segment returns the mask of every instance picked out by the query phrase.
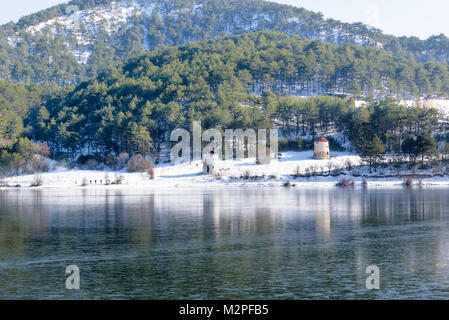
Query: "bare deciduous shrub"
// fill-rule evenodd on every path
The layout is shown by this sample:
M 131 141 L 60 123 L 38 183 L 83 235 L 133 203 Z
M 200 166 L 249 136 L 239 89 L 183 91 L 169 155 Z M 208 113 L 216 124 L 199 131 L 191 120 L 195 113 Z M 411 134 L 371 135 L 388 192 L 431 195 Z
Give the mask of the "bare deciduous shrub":
M 126 164 L 129 159 L 129 154 L 127 153 L 120 153 L 120 154 L 117 160 L 118 160 L 118 168 L 120 169 L 124 168 Z
M 434 163 L 433 161 L 431 165 L 432 167 L 432 172 L 433 174 L 437 174 L 441 172 L 443 168 L 443 162 L 439 161 L 434 161 Z
M 35 144 L 35 153 L 43 158 L 49 158 L 51 154 L 51 152 L 47 142 L 40 142 Z
M 333 161 L 328 161 L 326 165 L 328 169 L 329 174 L 331 174 L 331 172 L 334 167 L 334 166 L 332 162 Z
M 331 176 L 336 177 L 340 176 L 342 173 L 342 172 L 341 168 L 337 167 L 335 167 L 335 169 L 331 172 Z
M 115 174 L 115 182 L 114 180 L 113 184 L 120 185 L 121 185 L 124 179 L 123 175 L 116 173 Z
M 37 171 L 37 167 L 35 170 L 34 164 L 32 159 L 27 159 L 22 169 L 23 171 L 24 172 L 28 174 L 36 173 Z
M 85 187 L 89 185 L 89 182 L 87 178 L 85 177 L 83 177 L 82 180 L 81 186 Z
M 351 187 L 355 186 L 355 182 L 353 180 L 345 179 L 341 179 L 337 184 L 337 186 L 342 187 Z
M 146 172 L 151 169 L 153 169 L 153 164 L 151 160 L 143 157 L 142 155 L 138 154 L 137 154 L 130 158 L 126 166 L 128 172 Z
M 348 160 L 345 161 L 345 165 L 348 170 L 352 170 L 353 166 L 353 165 L 352 161 L 348 159 Z
M 152 181 L 153 179 L 154 181 L 155 175 L 155 174 L 153 166 L 150 167 L 150 168 L 146 170 L 146 172 Z
M 31 159 L 27 161 L 26 167 L 26 171 L 30 173 L 43 172 L 48 172 L 50 169 L 50 161 L 48 158 L 44 158 L 43 156 L 36 154 Z
M 412 185 L 414 184 L 412 179 L 410 178 L 409 178 L 404 182 L 405 186 L 410 187 L 414 186 Z
M 249 170 L 246 170 L 241 177 L 241 179 L 245 180 L 249 180 L 251 176 L 251 174 Z
M 300 166 L 297 166 L 295 169 L 294 173 L 294 177 L 297 178 L 301 176 L 301 173 Z
M 310 169 L 309 167 L 305 169 L 305 174 L 307 178 L 311 177 L 312 173 L 311 172 L 311 167 Z
M 4 176 L 0 176 L 0 187 L 9 187 L 8 183 L 6 181 Z
M 31 183 L 30 187 L 39 187 L 43 185 L 43 178 L 39 175 L 35 175 L 35 176 L 32 183 Z
M 105 184 L 108 185 L 110 184 L 109 174 L 106 172 L 104 176 Z
M 363 178 L 362 184 L 364 185 L 362 186 L 368 186 L 368 183 L 366 178 Z
M 48 172 L 50 169 L 51 163 L 50 165 L 50 160 L 47 158 L 45 158 L 41 160 L 39 167 L 39 171 L 44 172 Z
M 60 160 L 62 161 L 58 161 L 55 166 L 56 169 L 66 169 L 70 167 L 69 163 L 65 160 Z

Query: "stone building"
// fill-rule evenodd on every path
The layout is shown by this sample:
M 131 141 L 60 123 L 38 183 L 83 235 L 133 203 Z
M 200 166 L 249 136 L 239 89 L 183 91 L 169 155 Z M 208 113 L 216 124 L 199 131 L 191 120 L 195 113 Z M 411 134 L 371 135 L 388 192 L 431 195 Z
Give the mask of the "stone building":
M 320 137 L 315 141 L 314 146 L 314 159 L 318 159 L 321 160 L 326 159 L 330 159 L 330 154 L 329 141 L 323 137 Z

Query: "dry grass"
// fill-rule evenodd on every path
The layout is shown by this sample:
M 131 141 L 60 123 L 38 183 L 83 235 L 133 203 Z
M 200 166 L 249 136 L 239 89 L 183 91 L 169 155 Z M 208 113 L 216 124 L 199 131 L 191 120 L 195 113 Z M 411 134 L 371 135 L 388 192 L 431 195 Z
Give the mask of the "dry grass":
M 30 187 L 34 188 L 32 187 L 39 187 L 43 185 L 43 179 L 40 175 L 36 175 L 33 180 L 33 181 L 30 186 Z

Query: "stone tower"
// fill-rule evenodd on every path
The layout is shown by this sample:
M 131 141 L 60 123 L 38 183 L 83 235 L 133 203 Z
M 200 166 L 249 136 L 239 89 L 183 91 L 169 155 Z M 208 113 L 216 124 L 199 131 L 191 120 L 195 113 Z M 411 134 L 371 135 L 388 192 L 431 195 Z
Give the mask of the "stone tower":
M 315 141 L 314 146 L 314 159 L 318 159 L 321 160 L 326 159 L 330 159 L 330 154 L 329 141 L 323 137 L 320 137 Z

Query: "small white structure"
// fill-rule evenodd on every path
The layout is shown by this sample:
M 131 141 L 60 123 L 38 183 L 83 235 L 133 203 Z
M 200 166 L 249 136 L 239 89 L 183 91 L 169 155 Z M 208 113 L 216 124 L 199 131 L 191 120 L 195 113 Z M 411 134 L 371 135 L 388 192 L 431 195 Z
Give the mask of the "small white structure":
M 203 162 L 203 173 L 208 174 L 213 174 L 216 172 L 217 168 L 217 163 L 219 162 L 219 158 L 215 151 L 213 149 L 209 154 L 204 157 Z
M 323 137 L 320 137 L 315 141 L 314 146 L 314 159 L 322 160 L 325 159 L 330 159 L 330 154 L 329 141 Z

